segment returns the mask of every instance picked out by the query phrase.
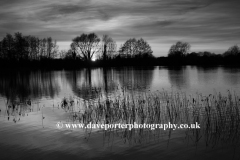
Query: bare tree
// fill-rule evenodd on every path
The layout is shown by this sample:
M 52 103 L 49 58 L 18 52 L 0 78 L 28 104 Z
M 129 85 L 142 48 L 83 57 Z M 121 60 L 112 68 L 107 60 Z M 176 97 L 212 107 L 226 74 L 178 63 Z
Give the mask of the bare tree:
M 134 38 L 132 38 L 128 40 L 120 47 L 119 52 L 124 55 L 126 55 L 126 57 L 153 57 L 151 48 L 150 46 L 145 40 L 141 38 L 142 39 L 137 40 Z
M 46 54 L 47 58 L 52 59 L 56 57 L 57 56 L 58 48 L 56 40 L 54 42 L 51 37 L 48 37 L 47 40 L 47 56 Z
M 40 42 L 40 48 L 41 46 L 40 55 L 40 59 L 45 58 L 47 53 L 47 42 L 46 38 L 43 38 Z
M 107 60 L 108 59 L 112 56 L 115 51 L 116 53 L 116 43 L 112 38 L 107 35 L 103 35 L 102 42 L 103 43 L 102 46 L 102 56 L 103 60 Z
M 1 43 L 1 46 L 0 50 L 1 58 L 5 59 L 24 60 L 35 60 L 43 58 L 53 58 L 57 57 L 58 47 L 55 40 L 54 42 L 51 37 L 42 39 L 42 40 L 36 37 L 30 35 L 28 36 L 23 36 L 20 32 L 16 32 L 13 37 L 11 34 L 7 34 L 0 43 Z
M 100 48 L 99 49 L 99 44 L 100 40 L 96 34 L 95 33 L 92 33 L 88 34 L 83 34 L 80 36 L 75 37 L 72 41 L 73 41 L 74 45 L 80 50 L 80 55 L 83 59 L 87 61 L 91 61 L 94 54 L 98 52 Z
M 67 51 L 65 50 L 60 50 L 59 53 L 59 57 L 60 59 L 64 59 L 66 57 L 67 53 Z
M 224 54 L 224 56 L 235 56 L 240 55 L 240 49 L 238 45 L 233 45 L 235 46 L 231 46 Z
M 27 37 L 24 37 L 21 33 L 17 32 L 16 34 L 15 32 L 14 39 L 14 52 L 18 54 L 14 55 L 16 56 L 16 59 L 25 59 L 25 60 L 29 58 L 28 50 L 27 50 L 29 45 L 27 39 Z
M 190 49 L 190 47 L 191 47 L 189 43 L 185 42 L 178 41 L 177 43 L 171 46 L 169 52 L 168 56 L 171 57 L 177 56 L 178 57 L 182 57 L 188 53 Z
M 10 59 L 14 58 L 14 39 L 12 35 L 10 34 L 8 34 L 3 38 L 2 43 L 2 56 L 6 59 Z
M 141 58 L 145 57 L 147 58 L 154 57 L 152 54 L 153 52 L 151 49 L 150 45 L 145 40 L 141 38 L 141 40 L 140 38 L 137 42 L 137 55 L 134 56 L 137 57 Z
M 70 47 L 72 48 L 69 50 L 68 51 L 70 55 L 71 53 L 71 57 L 74 59 L 78 58 L 77 57 L 77 46 L 73 43 L 72 42 Z
M 0 41 L 0 59 L 3 58 L 3 50 L 2 41 Z
M 123 44 L 119 50 L 119 51 L 123 56 L 124 54 L 127 58 L 130 57 L 134 57 L 132 56 L 137 54 L 137 40 L 134 38 L 130 38 L 132 39 L 129 39 Z

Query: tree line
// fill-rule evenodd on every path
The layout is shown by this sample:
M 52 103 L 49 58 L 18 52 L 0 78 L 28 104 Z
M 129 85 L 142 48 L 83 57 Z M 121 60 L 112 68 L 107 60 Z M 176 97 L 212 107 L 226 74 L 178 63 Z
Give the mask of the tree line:
M 22 60 L 36 60 L 49 59 L 53 59 L 57 57 L 58 52 L 58 48 L 56 40 L 54 40 L 50 37 L 41 39 L 37 37 L 29 35 L 30 36 L 24 36 L 20 33 L 18 32 L 13 35 L 9 34 L 6 34 L 0 42 L 0 59 L 9 60 L 21 61 Z
M 239 57 L 240 55 L 240 47 L 238 45 L 234 45 L 232 46 L 226 51 L 222 54 L 217 54 L 206 51 L 202 52 L 197 52 L 199 53 L 194 52 L 190 52 L 191 45 L 187 42 L 178 41 L 177 43 L 172 45 L 169 50 L 168 55 L 168 57 L 173 58 L 186 58 L 205 57 L 222 57 L 226 58 L 235 57 Z
M 117 50 L 117 45 L 115 41 L 108 35 L 104 35 L 102 36 L 104 37 L 100 38 L 94 33 L 89 33 L 91 34 L 82 34 L 79 36 L 75 37 L 72 41 L 72 42 L 68 51 L 60 51 L 60 57 L 64 59 L 80 59 L 86 61 L 91 61 L 95 55 L 95 59 L 102 60 L 106 61 L 106 60 L 130 58 L 153 58 L 153 52 L 150 46 L 147 41 L 146 41 L 142 38 L 139 39 L 131 38 L 128 40 Z
M 223 53 L 222 54 L 218 54 L 212 53 L 208 51 L 198 52 L 190 52 L 191 45 L 187 42 L 178 41 L 170 47 L 168 54 L 168 57 L 164 58 L 162 57 L 158 58 L 158 64 L 165 65 L 239 65 L 240 59 L 240 49 L 238 45 L 234 45 L 232 46 Z
M 214 62 L 214 64 L 231 63 L 231 62 L 238 63 L 240 59 L 240 49 L 238 45 L 234 45 L 222 54 L 217 54 L 205 51 L 203 52 L 190 52 L 191 45 L 187 42 L 178 41 L 170 47 L 167 57 L 159 57 L 157 58 L 153 56 L 153 51 L 147 41 L 142 38 L 139 39 L 131 38 L 127 40 L 118 48 L 115 40 L 108 35 L 104 35 L 100 38 L 96 33 L 82 34 L 73 38 L 68 50 L 63 50 L 59 51 L 57 41 L 52 39 L 51 37 L 43 38 L 42 39 L 32 35 L 25 36 L 18 32 L 13 35 L 7 34 L 0 42 L 0 57 L 1 63 L 8 63 L 4 60 L 22 62 L 26 63 L 26 61 L 31 62 L 31 61 L 49 63 L 49 60 L 56 62 L 57 65 L 65 66 L 66 65 L 71 66 L 88 65 L 94 58 L 98 63 L 99 65 L 104 64 L 108 64 L 109 66 L 124 63 L 124 65 L 174 65 L 175 63 L 180 64 L 201 64 Z M 46 64 L 41 64 L 42 66 Z

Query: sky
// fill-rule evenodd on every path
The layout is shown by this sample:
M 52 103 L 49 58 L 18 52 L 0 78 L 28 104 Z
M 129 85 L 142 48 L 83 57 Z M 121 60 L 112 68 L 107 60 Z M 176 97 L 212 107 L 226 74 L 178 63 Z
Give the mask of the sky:
M 192 52 L 207 51 L 218 53 L 224 53 L 229 47 L 240 43 L 240 0 L 50 0 L 0 0 L 0 40 L 8 33 L 20 32 L 24 35 L 33 35 L 42 38 L 47 37 L 51 37 L 56 40 L 60 50 L 64 49 L 68 49 L 73 38 L 82 34 L 94 32 L 101 38 L 103 34 L 107 34 L 117 42 L 118 47 L 130 38 L 142 38 L 148 42 L 152 48 L 154 56 L 167 56 L 169 48 L 178 41 L 182 41 L 190 43 Z

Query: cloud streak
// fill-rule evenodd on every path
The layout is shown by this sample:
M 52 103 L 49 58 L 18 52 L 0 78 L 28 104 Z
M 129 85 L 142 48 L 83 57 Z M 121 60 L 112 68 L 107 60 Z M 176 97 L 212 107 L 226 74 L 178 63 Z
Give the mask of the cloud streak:
M 174 43 L 179 40 L 187 41 L 192 44 L 192 50 L 196 51 L 209 49 L 211 51 L 220 53 L 225 51 L 223 49 L 239 42 L 239 32 L 240 24 L 239 19 L 239 11 L 238 7 L 240 2 L 232 0 L 228 1 L 222 0 L 170 0 L 166 1 L 160 0 L 117 0 L 107 0 L 103 1 L 99 0 L 76 0 L 72 1 L 60 0 L 53 0 L 51 1 L 43 0 L 13 0 L 9 1 L 3 0 L 0 3 L 0 39 L 7 33 L 13 33 L 18 31 L 28 35 L 29 34 L 45 37 L 50 36 L 59 41 L 70 41 L 73 37 L 85 32 L 95 32 L 100 35 L 104 34 L 108 34 L 121 44 L 130 37 L 141 37 L 152 43 L 154 54 L 157 56 L 166 55 L 170 46 Z

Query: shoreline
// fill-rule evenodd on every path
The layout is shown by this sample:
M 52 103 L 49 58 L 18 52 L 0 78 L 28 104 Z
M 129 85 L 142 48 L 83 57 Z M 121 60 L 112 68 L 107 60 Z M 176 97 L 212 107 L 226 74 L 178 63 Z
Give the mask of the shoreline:
M 91 69 L 98 68 L 115 68 L 134 67 L 139 68 L 144 67 L 184 67 L 188 66 L 205 67 L 236 67 L 236 68 L 240 67 L 239 63 L 232 62 L 234 63 L 227 62 L 221 63 L 189 63 L 172 61 L 158 61 L 157 59 L 144 61 L 127 60 L 117 61 L 114 60 L 106 62 L 102 61 L 86 62 L 78 60 L 70 60 L 52 59 L 54 60 L 34 61 L 1 61 L 0 59 L 0 70 L 10 70 L 8 69 L 17 70 L 75 70 L 87 68 Z

